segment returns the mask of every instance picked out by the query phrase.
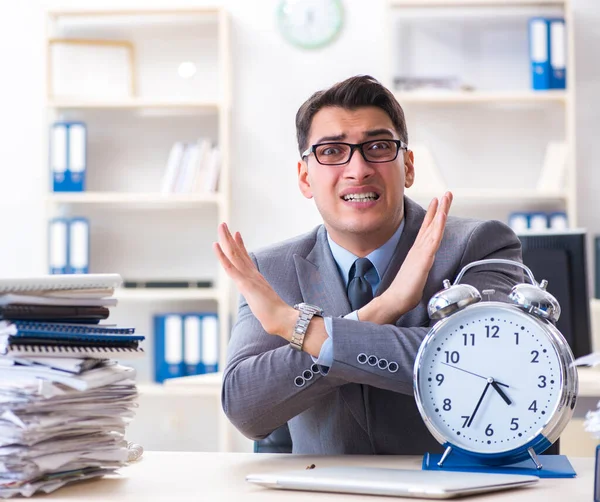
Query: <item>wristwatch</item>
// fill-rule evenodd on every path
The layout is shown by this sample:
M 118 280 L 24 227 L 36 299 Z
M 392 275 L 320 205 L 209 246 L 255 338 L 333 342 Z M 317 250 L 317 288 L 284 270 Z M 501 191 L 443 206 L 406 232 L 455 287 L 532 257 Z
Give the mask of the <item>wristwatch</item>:
M 292 338 L 290 342 L 290 347 L 301 352 L 303 346 L 304 338 L 310 322 L 314 315 L 322 316 L 323 310 L 316 306 L 306 303 L 301 303 L 294 305 L 295 309 L 299 310 L 299 315 L 292 333 Z

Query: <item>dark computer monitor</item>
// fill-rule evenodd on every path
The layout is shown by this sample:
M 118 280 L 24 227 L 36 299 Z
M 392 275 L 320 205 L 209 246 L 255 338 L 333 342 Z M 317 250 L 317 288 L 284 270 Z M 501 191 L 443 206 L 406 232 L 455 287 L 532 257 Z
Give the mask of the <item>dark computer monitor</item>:
M 548 282 L 547 290 L 559 301 L 561 309 L 561 315 L 556 325 L 569 344 L 576 358 L 591 353 L 590 302 L 588 292 L 586 257 L 586 232 L 582 230 L 565 230 L 558 232 L 523 233 L 518 235 L 522 243 L 523 257 L 523 262 L 532 272 L 539 283 L 545 278 Z

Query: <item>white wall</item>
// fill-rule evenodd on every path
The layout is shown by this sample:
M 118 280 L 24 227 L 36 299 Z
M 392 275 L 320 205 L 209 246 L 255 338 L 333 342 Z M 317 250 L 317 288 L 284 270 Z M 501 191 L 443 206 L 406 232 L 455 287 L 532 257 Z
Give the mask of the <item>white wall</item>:
M 294 119 L 297 108 L 312 92 L 353 74 L 368 73 L 382 79 L 387 76 L 387 53 L 385 33 L 385 0 L 345 0 L 345 27 L 339 39 L 326 49 L 312 52 L 298 50 L 283 41 L 275 26 L 276 0 L 247 1 L 241 0 L 223 0 L 232 17 L 232 41 L 234 68 L 234 99 L 232 183 L 233 195 L 232 226 L 242 231 L 251 249 L 300 233 L 320 221 L 311 201 L 303 200 L 296 186 L 296 151 Z M 45 244 L 41 239 L 43 225 L 41 168 L 46 158 L 46 147 L 42 140 L 45 127 L 43 104 L 45 84 L 43 40 L 43 7 L 108 6 L 106 2 L 87 0 L 36 0 L 28 2 L 8 2 L 0 22 L 0 61 L 2 65 L 0 103 L 2 111 L 0 153 L 3 160 L 0 196 L 5 244 L 0 249 L 0 276 L 42 273 Z M 600 80 L 600 63 L 596 57 L 600 42 L 597 26 L 600 19 L 600 4 L 593 0 L 574 0 L 576 27 L 577 67 L 577 112 L 579 179 L 579 223 L 592 233 L 600 232 L 600 224 L 595 217 L 594 201 L 600 182 L 595 163 L 600 147 L 596 139 L 600 107 L 596 90 Z M 171 3 L 157 0 L 127 0 L 113 4 L 135 7 L 163 6 Z M 207 2 L 179 1 L 178 5 L 199 5 Z

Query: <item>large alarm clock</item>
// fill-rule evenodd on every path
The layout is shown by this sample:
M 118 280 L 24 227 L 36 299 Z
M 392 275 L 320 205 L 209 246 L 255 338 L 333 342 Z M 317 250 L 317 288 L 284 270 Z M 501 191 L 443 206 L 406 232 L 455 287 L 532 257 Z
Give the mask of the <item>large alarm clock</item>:
M 572 352 L 566 341 L 555 325 L 560 315 L 560 306 L 554 297 L 546 291 L 547 281 L 537 283 L 530 269 L 518 262 L 501 259 L 488 259 L 470 263 L 461 270 L 452 286 L 448 280 L 443 281 L 444 288 L 430 299 L 428 309 L 430 318 L 438 321 L 424 339 L 417 354 L 414 369 L 414 390 L 419 411 L 430 433 L 446 448 L 439 465 L 455 450 L 481 463 L 490 464 L 508 464 L 531 458 L 539 470 L 542 466 L 538 455 L 546 450 L 559 436 L 572 416 L 578 389 L 578 380 Z M 467 269 L 484 264 L 501 264 L 518 266 L 524 269 L 532 284 L 516 284 L 509 295 L 510 302 L 483 300 L 481 293 L 491 295 L 493 290 L 478 291 L 474 286 L 459 283 Z

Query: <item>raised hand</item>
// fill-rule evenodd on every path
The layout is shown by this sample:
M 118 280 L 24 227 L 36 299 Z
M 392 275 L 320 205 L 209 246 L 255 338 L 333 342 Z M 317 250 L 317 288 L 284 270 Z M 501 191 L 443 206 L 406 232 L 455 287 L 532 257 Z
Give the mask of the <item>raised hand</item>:
M 238 289 L 247 301 L 248 305 L 267 333 L 283 335 L 291 324 L 292 329 L 298 313 L 283 301 L 259 271 L 250 257 L 246 249 L 240 233 L 236 232 L 235 239 L 231 234 L 226 224 L 222 223 L 218 228 L 219 243 L 214 243 L 213 248 L 221 264 L 229 276 L 235 283 Z
M 446 192 L 439 202 L 436 197 L 431 201 L 419 232 L 399 271 L 388 289 L 373 302 L 369 303 L 358 312 L 359 319 L 375 322 L 382 324 L 394 322 L 402 315 L 417 306 L 423 295 L 423 290 L 443 236 L 447 218 L 453 198 L 452 192 Z

